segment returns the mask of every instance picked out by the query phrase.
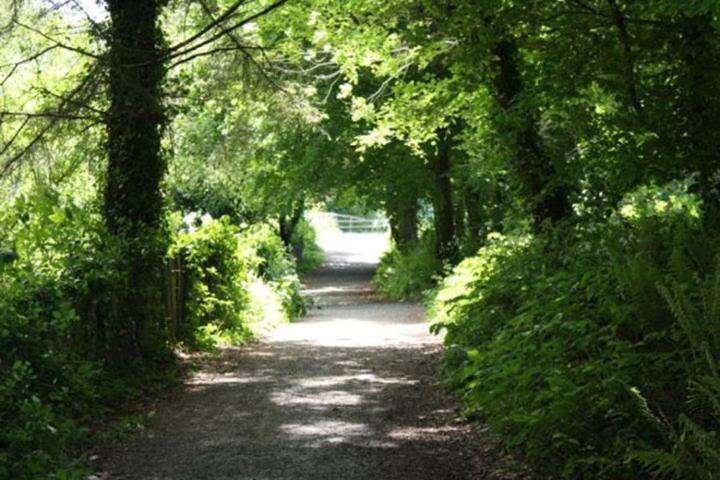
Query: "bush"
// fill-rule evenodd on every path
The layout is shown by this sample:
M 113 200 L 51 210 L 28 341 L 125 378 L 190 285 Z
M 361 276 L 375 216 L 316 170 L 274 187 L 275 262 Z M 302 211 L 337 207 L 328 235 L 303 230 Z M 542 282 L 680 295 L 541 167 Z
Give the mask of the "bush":
M 539 472 L 563 478 L 630 479 L 646 477 L 651 460 L 637 452 L 666 451 L 672 443 L 638 398 L 639 391 L 649 407 L 669 419 L 680 419 L 687 399 L 692 398 L 691 381 L 695 380 L 691 342 L 656 286 L 670 275 L 679 280 L 682 292 L 691 289 L 692 279 L 712 273 L 720 231 L 701 221 L 699 202 L 681 182 L 662 187 L 645 187 L 628 196 L 610 220 L 585 223 L 584 228 L 558 232 L 556 237 L 493 236 L 477 255 L 460 263 L 438 288 L 430 308 L 434 331 L 446 330 L 445 374 L 449 383 L 459 389 L 466 401 L 467 413 L 485 416 L 509 448 L 521 448 Z M 720 336 L 717 317 L 706 326 Z M 672 428 L 681 432 L 683 421 L 671 420 Z M 698 424 L 708 425 L 707 416 Z
M 179 322 L 177 335 L 179 340 L 190 348 L 206 347 L 216 344 L 219 340 L 235 344 L 245 343 L 266 330 L 303 312 L 303 303 L 299 294 L 300 286 L 295 270 L 294 260 L 289 256 L 277 235 L 266 225 L 242 228 L 233 224 L 227 216 L 217 219 L 207 216 L 190 215 L 185 217 L 185 226 L 179 233 L 170 251 L 170 255 L 182 257 L 187 277 L 186 315 Z
M 122 401 L 158 385 L 167 369 L 156 370 L 154 365 L 133 365 L 131 378 L 103 363 L 107 353 L 117 346 L 114 294 L 126 281 L 127 263 L 113 238 L 106 231 L 94 205 L 80 205 L 51 188 L 38 188 L 31 196 L 21 196 L 0 215 L 4 235 L 0 242 L 0 426 L 0 478 L 26 479 L 45 478 L 83 478 L 86 473 L 77 461 L 78 448 L 90 441 L 89 426 Z M 183 254 L 191 283 L 187 301 L 188 323 L 182 325 L 182 341 L 195 346 L 213 344 L 219 339 L 235 343 L 245 341 L 270 327 L 303 311 L 294 261 L 269 226 L 236 227 L 227 219 L 206 219 L 178 234 L 170 253 Z
M 424 292 L 435 285 L 439 274 L 442 270 L 442 263 L 436 259 L 432 246 L 433 242 L 430 235 L 424 235 L 422 239 L 407 252 L 403 252 L 394 247 L 383 256 L 373 279 L 373 283 L 381 294 L 390 299 L 397 300 L 418 300 Z
M 79 426 L 89 413 L 98 409 L 95 403 L 98 395 L 95 383 L 100 373 L 98 366 L 77 355 L 67 341 L 69 332 L 78 324 L 78 318 L 71 306 L 52 285 L 23 281 L 4 283 L 0 300 L 0 347 L 3 353 L 0 363 L 0 422 L 4 426 L 0 431 L 0 478 L 35 478 L 70 464 L 72 459 L 72 447 L 85 437 L 85 433 Z
M 640 450 L 631 454 L 631 458 L 647 468 L 657 478 L 698 479 L 715 479 L 720 471 L 720 440 L 717 433 L 720 426 L 720 373 L 718 361 L 720 353 L 720 269 L 718 265 L 715 271 L 705 275 L 695 275 L 691 278 L 679 278 L 677 273 L 671 273 L 659 289 L 676 318 L 683 338 L 690 348 L 685 357 L 689 393 L 686 400 L 686 411 L 679 414 L 676 421 L 671 421 L 654 405 L 650 405 L 642 392 L 636 389 L 634 391 L 647 418 L 653 422 L 664 437 L 662 448 Z M 674 272 L 688 272 L 684 266 Z
M 292 249 L 297 261 L 297 268 L 298 272 L 303 273 L 311 271 L 319 267 L 324 262 L 324 252 L 317 243 L 317 233 L 314 227 L 305 219 L 301 219 L 293 233 L 292 242 Z
M 283 308 L 289 320 L 305 313 L 305 304 L 300 294 L 301 285 L 297 273 L 296 261 L 286 250 L 280 238 L 273 228 L 266 224 L 260 224 L 246 229 L 240 237 L 244 252 L 245 261 L 254 271 L 257 277 L 269 286 L 280 297 Z
M 102 388 L 106 375 L 95 353 L 103 345 L 98 339 L 102 322 L 89 322 L 80 315 L 89 315 L 103 298 L 95 293 L 96 286 L 112 281 L 120 273 L 111 269 L 115 262 L 111 249 L 101 248 L 106 238 L 101 224 L 90 208 L 78 206 L 50 188 L 41 188 L 31 196 L 21 196 L 14 203 L 14 209 L 0 220 L 4 230 L 3 260 L 0 264 L 0 417 L 0 478 L 38 478 L 62 473 L 69 479 L 83 472 L 74 466 L 74 447 L 88 436 L 84 427 L 102 408 L 106 399 Z

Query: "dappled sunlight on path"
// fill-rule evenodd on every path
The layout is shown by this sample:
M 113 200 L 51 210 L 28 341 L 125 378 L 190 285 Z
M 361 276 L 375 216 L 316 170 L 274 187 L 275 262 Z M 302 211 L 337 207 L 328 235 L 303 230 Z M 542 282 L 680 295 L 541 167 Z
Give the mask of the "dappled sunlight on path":
M 429 335 L 422 310 L 417 304 L 385 303 L 376 298 L 369 283 L 380 248 L 371 253 L 356 250 L 375 240 L 355 238 L 328 252 L 325 265 L 306 279 L 306 293 L 315 296 L 317 306 L 302 320 L 276 329 L 257 345 L 231 349 L 189 381 L 184 396 L 166 406 L 143 434 L 125 444 L 107 459 L 105 469 L 117 479 L 274 479 L 293 480 L 316 479 L 392 479 L 432 480 L 480 478 L 464 446 L 468 428 L 452 420 L 454 409 L 438 387 L 435 372 L 440 340 Z

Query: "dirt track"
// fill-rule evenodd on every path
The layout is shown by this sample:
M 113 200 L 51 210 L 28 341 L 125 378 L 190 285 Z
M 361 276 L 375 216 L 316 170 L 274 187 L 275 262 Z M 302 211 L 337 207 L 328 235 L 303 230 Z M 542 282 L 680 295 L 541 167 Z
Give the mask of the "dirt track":
M 316 299 L 317 306 L 302 320 L 280 327 L 261 343 L 248 347 L 227 350 L 221 358 L 191 380 L 185 393 L 162 409 L 144 432 L 127 441 L 100 462 L 107 479 L 183 479 L 302 480 L 311 479 L 426 480 L 496 478 L 482 473 L 483 455 L 468 427 L 456 422 L 452 402 L 437 385 L 436 372 L 440 341 L 428 335 L 423 313 L 418 305 L 382 302 L 375 297 L 369 283 L 374 266 L 345 252 L 329 252 L 325 266 L 306 279 L 306 291 Z

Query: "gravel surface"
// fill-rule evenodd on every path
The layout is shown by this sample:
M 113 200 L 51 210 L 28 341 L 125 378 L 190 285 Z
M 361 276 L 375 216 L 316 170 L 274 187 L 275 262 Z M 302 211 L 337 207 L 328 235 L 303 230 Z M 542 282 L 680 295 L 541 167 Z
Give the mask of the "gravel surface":
M 417 480 L 516 478 L 491 465 L 497 456 L 483 441 L 484 434 L 456 420 L 455 405 L 436 382 L 440 340 L 429 335 L 422 309 L 414 304 L 384 302 L 375 297 L 369 283 L 375 264 L 361 261 L 346 252 L 329 252 L 325 265 L 305 279 L 306 293 L 315 297 L 315 308 L 303 319 L 281 327 L 257 344 L 247 347 L 227 349 L 219 360 L 212 361 L 190 380 L 184 392 L 161 408 L 144 431 L 99 455 L 100 479 L 165 479 L 320 480 L 324 479 Z

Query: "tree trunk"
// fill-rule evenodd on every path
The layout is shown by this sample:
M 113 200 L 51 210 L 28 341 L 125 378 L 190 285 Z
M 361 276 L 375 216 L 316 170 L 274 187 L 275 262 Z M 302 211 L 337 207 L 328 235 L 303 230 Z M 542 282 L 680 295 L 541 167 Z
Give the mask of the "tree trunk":
M 489 183 L 471 187 L 467 186 L 462 192 L 463 201 L 466 218 L 465 239 L 470 251 L 477 249 L 485 243 L 486 237 L 490 232 L 502 232 L 503 228 L 502 188 L 500 183 Z
M 292 239 L 298 224 L 302 218 L 304 211 L 304 201 L 302 201 L 297 205 L 290 208 L 290 216 L 285 212 L 281 213 L 278 220 L 279 230 L 279 235 L 283 243 L 289 252 L 292 248 Z M 293 252 L 297 254 L 299 252 Z
M 466 234 L 469 240 L 476 244 L 481 240 L 484 235 L 485 215 L 482 195 L 478 189 L 467 186 L 463 192 L 463 201 L 467 218 L 466 223 Z
M 153 355 L 164 347 L 160 326 L 165 317 L 162 298 L 162 264 L 164 252 L 160 226 L 162 214 L 161 180 L 165 172 L 166 164 L 161 152 L 162 129 L 165 118 L 162 104 L 161 91 L 165 70 L 160 58 L 162 37 L 157 24 L 162 2 L 157 0 L 107 0 L 112 24 L 109 58 L 109 87 L 111 103 L 107 121 L 109 159 L 104 196 L 105 219 L 108 229 L 118 239 L 127 262 L 128 276 L 126 285 L 119 286 L 115 296 L 118 307 L 112 341 L 116 344 L 111 355 L 115 361 L 137 352 L 145 357 Z
M 698 180 L 706 200 L 720 207 L 720 181 L 717 176 L 718 164 L 720 164 L 720 134 L 717 129 L 720 124 L 720 47 L 717 43 L 710 14 L 683 18 L 679 21 L 680 32 L 673 46 L 683 64 L 679 72 L 679 118 L 675 127 L 678 146 L 687 156 L 685 161 L 687 172 L 699 172 Z
M 388 202 L 387 207 L 392 239 L 399 250 L 406 253 L 417 243 L 418 237 L 418 226 L 417 222 L 418 208 L 417 200 L 412 196 L 400 193 Z
M 465 202 L 465 195 L 463 195 L 463 191 L 458 192 L 456 187 L 454 194 L 454 229 L 455 231 L 454 236 L 459 249 L 463 246 L 468 237 L 468 226 L 466 217 L 467 209 Z
M 618 30 L 619 37 L 623 48 L 623 64 L 626 88 L 627 92 L 628 104 L 636 113 L 641 113 L 642 107 L 637 90 L 636 79 L 635 62 L 632 47 L 631 38 L 627 27 L 627 23 L 625 15 L 615 0 L 607 0 L 612 13 L 613 22 Z
M 165 72 L 160 57 L 161 35 L 157 25 L 160 9 L 160 2 L 151 0 L 108 0 L 112 23 L 112 37 L 110 49 L 110 88 L 111 104 L 108 119 L 109 162 L 105 198 L 105 207 L 108 226 L 113 233 L 124 233 L 137 227 L 156 227 L 161 217 L 162 199 L 159 186 L 166 169 L 166 163 L 161 153 L 162 128 L 165 118 L 161 96 L 161 86 Z
M 452 186 L 450 176 L 452 137 L 451 129 L 442 129 L 438 135 L 438 148 L 432 162 L 432 171 L 435 190 L 433 197 L 435 236 L 435 253 L 439 259 L 452 263 L 456 262 L 458 253 L 457 244 L 455 236 L 455 227 L 454 210 L 452 198 Z
M 502 109 L 519 113 L 513 120 L 520 122 L 514 159 L 514 168 L 531 208 L 535 228 L 538 229 L 547 220 L 555 223 L 569 213 L 569 205 L 565 188 L 554 184 L 556 173 L 551 161 L 542 152 L 536 121 L 533 115 L 523 111 L 517 105 L 519 97 L 523 91 L 523 86 L 518 65 L 518 50 L 513 38 L 503 38 L 495 44 L 494 52 L 497 58 L 495 69 L 495 89 L 497 101 Z

